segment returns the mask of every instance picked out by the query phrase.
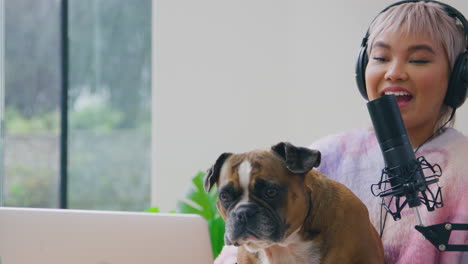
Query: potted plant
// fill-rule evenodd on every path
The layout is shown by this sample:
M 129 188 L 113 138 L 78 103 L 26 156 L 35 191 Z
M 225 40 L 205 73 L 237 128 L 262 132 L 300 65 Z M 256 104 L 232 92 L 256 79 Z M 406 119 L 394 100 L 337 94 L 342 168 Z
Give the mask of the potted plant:
M 172 212 L 182 213 L 197 214 L 203 217 L 208 223 L 211 241 L 213 255 L 215 259 L 221 251 L 224 245 L 224 240 L 225 224 L 216 207 L 217 193 L 215 187 L 208 193 L 204 192 L 203 181 L 205 176 L 205 172 L 198 172 L 192 179 L 193 184 L 189 190 L 185 198 L 179 201 L 177 205 L 177 210 Z M 147 212 L 160 212 L 156 206 L 147 210 Z

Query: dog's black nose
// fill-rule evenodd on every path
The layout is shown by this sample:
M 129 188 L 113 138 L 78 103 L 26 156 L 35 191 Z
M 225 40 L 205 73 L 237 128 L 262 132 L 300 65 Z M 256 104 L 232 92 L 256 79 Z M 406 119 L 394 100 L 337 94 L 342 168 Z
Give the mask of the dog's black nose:
M 245 223 L 256 214 L 258 210 L 256 206 L 250 205 L 240 205 L 236 210 L 234 214 L 235 218 L 238 222 Z

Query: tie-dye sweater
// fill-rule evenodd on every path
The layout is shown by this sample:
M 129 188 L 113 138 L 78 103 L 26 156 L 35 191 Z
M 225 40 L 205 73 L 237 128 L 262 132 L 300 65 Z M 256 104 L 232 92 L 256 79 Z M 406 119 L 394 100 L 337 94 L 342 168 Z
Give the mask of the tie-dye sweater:
M 344 184 L 349 188 L 365 203 L 369 210 L 371 221 L 380 232 L 381 199 L 373 196 L 370 190 L 371 186 L 379 181 L 384 164 L 382 154 L 373 130 L 369 129 L 361 129 L 327 137 L 314 143 L 311 148 L 320 150 L 322 154 L 322 162 L 318 169 L 328 177 Z M 442 176 L 439 180 L 439 184 L 442 188 L 444 207 L 436 209 L 432 212 L 428 212 L 423 205 L 419 210 L 424 225 L 432 225 L 446 222 L 457 223 L 468 223 L 468 138 L 456 130 L 449 127 L 445 132 L 423 145 L 417 152 L 416 156 L 424 156 L 430 164 L 439 164 L 442 170 Z M 395 221 L 388 215 L 382 239 L 384 245 L 386 264 L 468 264 L 468 253 L 458 252 L 440 252 L 414 228 L 418 221 L 413 209 L 405 207 L 402 212 L 402 220 Z M 215 260 L 215 264 L 228 263 L 235 263 L 236 247 L 224 247 L 222 254 Z M 458 231 L 452 233 L 449 244 L 468 244 L 468 231 Z
M 313 144 L 311 148 L 320 150 L 322 154 L 322 163 L 318 169 L 327 176 L 346 185 L 367 205 L 372 223 L 380 232 L 380 225 L 381 199 L 373 196 L 369 187 L 379 181 L 384 164 L 383 157 L 373 130 L 369 129 L 362 129 L 327 137 Z M 442 188 L 444 207 L 436 209 L 429 213 L 423 204 L 419 209 L 423 224 L 428 225 L 440 224 L 445 222 L 460 223 L 468 223 L 468 138 L 456 130 L 449 127 L 445 132 L 423 145 L 417 152 L 415 157 L 424 156 L 430 164 L 439 164 L 442 170 L 442 175 L 439 179 L 439 184 Z M 388 215 L 382 239 L 384 246 L 386 263 L 393 264 L 437 264 L 468 264 L 468 253 L 456 252 L 440 252 L 428 241 L 422 238 L 422 235 L 413 227 L 419 222 L 413 209 L 404 207 L 401 220 L 395 221 Z M 468 231 L 452 232 L 450 244 L 468 244 Z

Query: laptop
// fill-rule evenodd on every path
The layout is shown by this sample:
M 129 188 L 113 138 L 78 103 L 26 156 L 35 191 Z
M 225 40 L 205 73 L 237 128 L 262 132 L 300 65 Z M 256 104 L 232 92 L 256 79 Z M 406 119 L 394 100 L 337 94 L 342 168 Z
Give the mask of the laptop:
M 213 263 L 213 259 L 207 222 L 200 215 L 101 211 L 23 208 L 0 207 L 0 264 L 145 264 L 168 263 L 175 264 L 198 263 L 202 264 Z

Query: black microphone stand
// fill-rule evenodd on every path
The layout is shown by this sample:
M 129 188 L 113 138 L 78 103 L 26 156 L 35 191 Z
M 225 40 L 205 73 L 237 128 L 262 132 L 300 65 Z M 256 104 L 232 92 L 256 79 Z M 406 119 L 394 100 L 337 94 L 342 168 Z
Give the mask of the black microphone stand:
M 401 212 L 406 205 L 414 209 L 420 223 L 414 227 L 418 231 L 440 251 L 468 251 L 468 245 L 458 244 L 449 244 L 450 236 L 452 231 L 468 231 L 468 224 L 454 223 L 447 222 L 429 226 L 424 226 L 421 219 L 418 209 L 421 203 L 425 205 L 428 211 L 434 211 L 435 208 L 443 207 L 443 202 L 441 188 L 438 186 L 435 194 L 428 186 L 439 181 L 442 174 L 442 170 L 438 164 L 432 165 L 422 156 L 416 159 L 408 139 L 406 128 L 404 124 L 394 95 L 382 97 L 372 101 L 367 104 L 377 138 L 379 142 L 386 166 L 382 171 L 380 182 L 371 186 L 371 191 L 374 196 L 378 196 L 382 198 L 390 196 L 395 199 L 395 211 L 391 211 L 390 204 L 393 199 L 387 203 L 383 202 L 383 206 L 387 212 L 391 214 L 395 221 L 401 219 Z M 406 197 L 402 202 L 401 197 Z M 388 184 L 392 187 L 387 188 Z
M 429 226 L 424 226 L 419 215 L 419 211 L 416 210 L 419 221 L 419 225 L 415 225 L 415 229 L 419 232 L 440 251 L 468 251 L 468 245 L 458 244 L 449 244 L 449 242 L 452 231 L 468 231 L 468 224 L 463 224 L 446 222 Z M 400 196 L 396 196 L 417 189 L 414 182 L 407 182 L 401 185 L 401 189 L 394 192 L 391 188 L 377 193 L 376 190 L 381 189 L 383 184 L 390 182 L 391 178 L 396 176 L 389 174 L 387 168 L 382 171 L 381 181 L 377 184 L 373 184 L 371 190 L 374 196 L 385 197 L 392 195 L 395 195 L 395 212 L 390 209 L 390 204 L 385 204 L 383 205 L 386 211 L 392 216 L 395 221 L 401 219 L 401 212 L 408 203 L 405 199 L 401 204 Z M 425 205 L 428 211 L 433 211 L 437 208 L 443 207 L 443 202 L 442 193 L 439 186 L 435 195 L 428 187 L 427 190 L 421 192 L 420 202 Z M 415 170 L 431 170 L 433 174 L 430 176 L 425 177 L 427 185 L 438 182 L 438 179 L 442 174 L 439 164 L 432 165 L 428 163 L 424 157 L 419 157 Z M 412 208 L 419 208 L 416 206 Z

